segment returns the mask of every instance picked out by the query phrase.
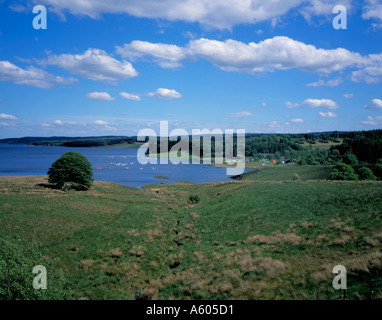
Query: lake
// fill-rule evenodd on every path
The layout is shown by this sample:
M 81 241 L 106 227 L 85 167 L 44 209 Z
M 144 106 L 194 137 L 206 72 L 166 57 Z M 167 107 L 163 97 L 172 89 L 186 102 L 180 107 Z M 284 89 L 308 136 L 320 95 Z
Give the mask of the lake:
M 53 162 L 66 152 L 71 151 L 76 151 L 86 156 L 92 165 L 95 180 L 111 182 L 139 188 L 146 184 L 161 183 L 159 182 L 170 183 L 180 181 L 186 181 L 196 183 L 201 183 L 223 181 L 227 181 L 231 180 L 226 174 L 226 169 L 212 166 L 205 164 L 183 164 L 175 165 L 169 162 L 169 164 L 143 165 L 138 162 L 137 155 L 138 149 L 98 148 L 80 148 L 52 147 L 0 144 L 0 176 L 16 176 L 47 175 L 47 172 Z M 161 179 L 153 178 L 156 176 L 165 176 L 170 179 Z

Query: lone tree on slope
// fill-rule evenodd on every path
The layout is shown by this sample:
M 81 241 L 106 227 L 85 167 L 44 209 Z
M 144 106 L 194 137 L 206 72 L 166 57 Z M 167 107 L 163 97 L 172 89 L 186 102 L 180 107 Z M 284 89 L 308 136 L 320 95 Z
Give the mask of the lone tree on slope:
M 65 184 L 72 183 L 75 189 L 80 189 L 85 190 L 91 187 L 93 180 L 93 176 L 92 167 L 90 163 L 85 156 L 77 152 L 67 152 L 54 162 L 48 172 L 49 178 L 49 183 L 55 183 L 59 188 L 63 188 Z

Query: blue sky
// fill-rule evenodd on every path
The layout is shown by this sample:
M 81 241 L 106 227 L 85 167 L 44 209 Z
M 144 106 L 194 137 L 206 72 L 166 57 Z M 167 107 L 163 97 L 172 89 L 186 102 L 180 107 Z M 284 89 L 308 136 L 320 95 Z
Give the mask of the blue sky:
M 159 132 L 159 121 L 168 120 L 171 128 L 184 128 L 190 132 L 194 128 L 244 129 L 248 132 L 278 132 L 287 133 L 338 130 L 366 130 L 382 128 L 382 1 L 282 0 L 269 1 L 257 0 L 216 1 L 192 0 L 128 0 L 92 1 L 54 0 L 8 1 L 0 0 L 0 137 L 43 136 L 136 135 L 140 129 L 153 128 Z M 47 29 L 34 30 L 32 7 L 43 4 L 47 9 Z M 335 16 L 332 11 L 336 4 L 343 4 L 347 10 L 347 29 L 334 30 L 332 22 Z

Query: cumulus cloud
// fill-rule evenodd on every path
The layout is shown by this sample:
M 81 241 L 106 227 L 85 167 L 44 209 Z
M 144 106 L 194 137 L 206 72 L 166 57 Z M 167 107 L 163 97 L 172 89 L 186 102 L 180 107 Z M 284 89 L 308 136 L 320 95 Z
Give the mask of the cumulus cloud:
M 94 92 L 86 94 L 86 97 L 89 99 L 93 99 L 105 101 L 112 101 L 116 99 L 112 97 L 111 97 L 109 93 L 105 92 Z
M 139 101 L 141 100 L 140 96 L 132 94 L 125 92 L 120 92 L 120 94 L 123 98 L 134 101 Z
M 312 0 L 306 2 L 306 6 L 303 6 L 300 10 L 300 11 L 305 18 L 305 19 L 309 21 L 311 20 L 313 16 L 330 16 L 335 5 L 339 4 L 337 0 Z M 343 0 L 339 3 L 344 6 L 345 6 L 348 11 L 352 8 L 352 0 Z
M 294 8 L 295 12 L 299 12 L 307 19 L 311 19 L 312 16 L 321 15 L 330 16 L 333 7 L 336 1 L 332 0 L 239 0 L 232 1 L 222 0 L 207 1 L 205 0 L 163 0 L 159 1 L 155 0 L 131 0 L 127 1 L 115 0 L 104 1 L 100 0 L 32 0 L 37 4 L 49 5 L 51 10 L 64 17 L 67 11 L 74 15 L 87 16 L 94 18 L 98 18 L 103 14 L 107 13 L 118 14 L 127 14 L 141 18 L 145 18 L 164 19 L 170 21 L 174 21 L 197 22 L 209 28 L 225 29 L 229 29 L 238 24 L 248 24 L 269 21 L 274 25 L 290 12 Z M 351 0 L 343 0 L 342 4 L 350 7 Z
M 143 58 L 148 56 L 154 59 L 154 61 L 164 68 L 176 68 L 182 66 L 178 61 L 183 61 L 191 58 L 191 54 L 189 54 L 187 49 L 170 44 L 152 43 L 145 41 L 134 40 L 129 44 L 125 44 L 121 47 L 117 46 L 116 48 L 116 52 L 125 58 L 129 58 L 130 60 L 134 60 L 138 58 Z
M 306 99 L 302 104 L 308 107 L 313 108 L 318 108 L 335 109 L 339 108 L 339 105 L 335 102 L 329 99 Z
M 55 120 L 53 123 L 57 125 L 64 125 L 63 121 L 59 120 Z
M 247 44 L 240 41 L 229 39 L 223 41 L 206 39 L 204 38 L 192 40 L 184 47 L 158 43 L 151 43 L 139 41 L 134 41 L 121 47 L 117 47 L 116 51 L 124 57 L 133 58 L 150 58 L 159 65 L 180 66 L 182 62 L 188 60 L 205 59 L 224 71 L 230 71 L 254 73 L 263 72 L 271 72 L 277 70 L 282 70 L 297 69 L 310 72 L 329 73 L 345 70 L 347 68 L 366 65 L 367 59 L 359 54 L 342 48 L 332 49 L 321 49 L 284 36 L 276 36 L 276 37 L 264 40 L 258 43 L 251 42 Z
M 37 62 L 43 65 L 52 65 L 61 68 L 70 72 L 88 79 L 97 81 L 116 82 L 120 80 L 128 79 L 137 76 L 138 72 L 134 69 L 130 62 L 124 60 L 122 61 L 117 60 L 108 55 L 105 51 L 98 49 L 89 49 L 82 54 L 71 54 L 51 55 L 46 58 Z
M 365 55 L 342 48 L 328 49 L 323 49 L 283 36 L 277 36 L 257 43 L 252 42 L 248 43 L 230 39 L 224 41 L 207 39 L 203 38 L 190 40 L 185 46 L 178 46 L 173 44 L 155 43 L 135 40 L 128 44 L 116 47 L 116 52 L 123 57 L 133 60 L 140 59 L 152 61 L 164 68 L 174 68 L 181 67 L 184 62 L 202 59 L 209 61 L 217 67 L 225 71 L 255 73 L 295 69 L 328 75 L 335 72 L 342 72 L 353 68 L 349 79 L 355 82 L 377 83 L 382 80 L 382 54 L 373 54 Z M 314 87 L 324 86 L 335 87 L 344 81 L 340 77 L 330 80 L 321 80 L 306 85 Z
M 363 61 L 360 55 L 341 48 L 329 50 L 323 49 L 318 49 L 312 45 L 307 45 L 301 42 L 283 36 L 282 35 L 256 43 L 252 42 L 248 44 L 238 41 L 229 39 L 223 42 L 215 40 L 201 39 L 191 41 L 189 45 L 192 51 L 201 58 L 208 60 L 223 70 L 228 71 L 240 71 L 252 73 L 261 72 L 271 72 L 277 70 L 299 69 L 304 71 L 329 73 L 342 70 L 357 63 Z
M 350 93 L 346 93 L 345 92 L 344 97 L 348 99 L 354 98 L 354 94 Z
M 303 119 L 297 118 L 296 119 L 292 119 L 291 122 L 298 123 L 302 123 L 303 121 Z
M 146 95 L 152 97 L 159 99 L 172 99 L 181 98 L 182 96 L 181 94 L 174 90 L 163 88 L 158 88 L 155 92 L 151 92 Z
M 369 104 L 364 106 L 366 109 L 381 110 L 382 110 L 382 100 L 380 99 L 373 99 Z
M 351 76 L 351 80 L 355 82 L 358 82 L 363 81 L 367 83 L 372 84 L 380 82 L 382 79 L 382 54 L 369 54 L 366 61 L 365 62 L 364 66 L 362 67 L 358 70 L 352 72 Z
M 334 113 L 330 112 L 325 113 L 323 112 L 319 112 L 319 115 L 324 118 L 334 118 L 338 116 Z
M 54 84 L 72 84 L 78 80 L 71 78 L 65 78 L 51 74 L 41 69 L 31 66 L 26 69 L 17 66 L 8 61 L 0 61 L 0 81 L 12 82 L 16 84 L 32 86 L 44 89 L 48 89 L 54 86 Z
M 254 115 L 251 112 L 247 111 L 239 111 L 237 112 L 231 113 L 227 113 L 232 117 L 246 117 Z
M 288 100 L 285 104 L 286 107 L 289 108 L 298 108 L 299 106 L 299 104 L 297 103 L 293 103 L 289 101 Z
M 0 115 L 0 119 L 15 120 L 17 120 L 17 117 L 13 116 L 15 115 L 1 113 Z

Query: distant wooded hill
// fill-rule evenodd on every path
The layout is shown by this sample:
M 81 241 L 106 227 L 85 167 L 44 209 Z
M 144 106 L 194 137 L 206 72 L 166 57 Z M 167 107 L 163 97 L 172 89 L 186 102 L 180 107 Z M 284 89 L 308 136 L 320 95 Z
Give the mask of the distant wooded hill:
M 134 144 L 136 141 L 136 136 L 131 137 L 125 136 L 105 136 L 83 137 L 73 137 L 55 136 L 53 137 L 29 137 L 15 138 L 1 139 L 0 143 L 13 144 L 23 144 L 41 146 L 54 146 L 77 147 L 98 147 L 114 145 L 121 144 Z
M 375 163 L 378 159 L 382 158 L 382 130 L 370 130 L 372 131 L 332 132 L 297 134 L 246 134 L 246 147 L 245 151 L 246 157 L 252 158 L 253 160 L 266 158 L 278 160 L 282 159 L 297 163 L 315 165 L 324 164 L 324 165 L 336 163 L 341 161 L 349 154 L 354 154 L 359 162 L 370 163 Z M 118 146 L 127 147 L 136 143 L 137 136 L 104 136 L 82 137 L 60 137 L 29 137 L 1 139 L 0 143 L 15 144 L 24 144 L 40 146 L 90 147 L 97 147 Z M 168 141 L 169 150 L 178 141 Z M 212 156 L 214 155 L 215 145 L 213 136 L 212 139 Z M 203 141 L 201 144 L 201 156 L 203 153 Z M 190 150 L 192 150 L 192 141 L 190 136 Z M 158 137 L 158 153 L 160 150 L 160 143 Z M 236 148 L 236 141 L 234 141 L 234 155 Z

